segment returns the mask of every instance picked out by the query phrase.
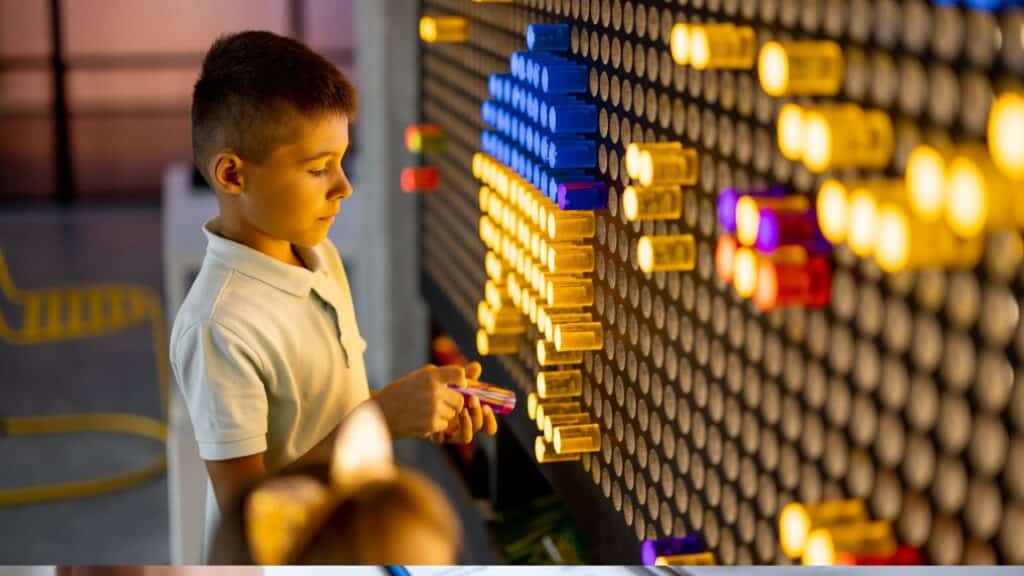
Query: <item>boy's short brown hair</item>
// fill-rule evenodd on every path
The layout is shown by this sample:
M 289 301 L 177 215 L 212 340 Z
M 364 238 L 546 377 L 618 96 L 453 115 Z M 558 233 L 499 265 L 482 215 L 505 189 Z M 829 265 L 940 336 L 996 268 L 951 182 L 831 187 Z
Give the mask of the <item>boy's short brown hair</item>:
M 204 59 L 201 74 L 194 87 L 192 107 L 192 139 L 194 162 L 209 182 L 206 163 L 219 149 L 230 148 L 247 160 L 259 162 L 271 152 L 288 126 L 290 114 L 298 113 L 306 117 L 327 113 L 336 113 L 351 119 L 356 114 L 357 98 L 353 85 L 333 64 L 298 41 L 263 31 L 246 31 L 221 37 L 211 46 Z

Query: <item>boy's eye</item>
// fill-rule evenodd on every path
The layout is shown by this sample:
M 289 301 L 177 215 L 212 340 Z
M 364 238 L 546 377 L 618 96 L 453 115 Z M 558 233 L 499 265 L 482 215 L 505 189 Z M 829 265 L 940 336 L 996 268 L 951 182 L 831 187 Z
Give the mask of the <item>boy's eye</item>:
M 328 169 L 324 168 L 322 169 L 310 170 L 309 173 L 315 176 L 322 176 L 326 174 L 327 170 Z

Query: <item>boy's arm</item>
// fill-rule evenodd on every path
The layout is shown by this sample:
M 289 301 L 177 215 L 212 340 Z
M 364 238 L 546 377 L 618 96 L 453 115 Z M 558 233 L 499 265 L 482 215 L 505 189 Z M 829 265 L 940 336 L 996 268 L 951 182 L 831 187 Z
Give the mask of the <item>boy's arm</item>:
M 218 504 L 221 510 L 228 510 L 236 501 L 238 496 L 243 489 L 266 476 L 266 469 L 262 453 L 237 458 L 217 461 L 209 460 L 205 461 Z

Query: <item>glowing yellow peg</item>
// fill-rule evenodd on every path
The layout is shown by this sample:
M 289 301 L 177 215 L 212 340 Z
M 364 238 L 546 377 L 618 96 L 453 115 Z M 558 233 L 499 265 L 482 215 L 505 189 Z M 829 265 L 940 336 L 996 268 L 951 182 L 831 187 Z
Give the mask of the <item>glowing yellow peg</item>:
M 1007 176 L 1019 180 L 1024 179 L 1024 92 L 1008 92 L 999 96 L 991 109 L 988 126 L 988 144 L 990 153 L 996 164 Z
M 1024 227 L 1024 183 L 1013 181 L 999 170 L 983 148 L 972 146 L 959 149 L 948 166 L 944 207 L 946 221 L 956 234 L 964 238 L 973 238 L 987 231 Z
M 861 258 L 867 258 L 873 254 L 878 237 L 878 216 L 881 206 L 888 203 L 902 206 L 906 205 L 906 197 L 905 188 L 902 180 L 880 180 L 863 183 L 852 189 L 852 193 L 849 199 L 849 225 L 846 242 L 853 252 Z
M 757 51 L 754 29 L 748 26 L 737 26 L 730 24 L 691 24 L 689 32 L 690 47 L 689 52 L 689 64 L 698 70 L 713 69 L 749 69 L 753 67 Z
M 553 446 L 558 454 L 571 453 L 596 452 L 600 449 L 601 439 L 599 424 L 585 424 L 574 426 L 563 426 L 556 429 L 553 435 Z
M 487 159 L 486 155 L 480 152 L 473 153 L 471 160 L 471 173 L 475 179 L 481 179 L 486 165 Z
M 562 324 L 572 324 L 592 321 L 592 317 L 590 312 L 578 311 L 568 312 L 546 313 L 543 322 L 538 322 L 538 327 L 543 333 L 546 340 L 555 341 L 555 331 L 556 327 Z
M 543 399 L 575 397 L 582 393 L 582 373 L 578 370 L 565 370 L 563 371 L 544 371 L 538 372 L 536 380 L 536 393 L 538 397 Z
M 868 517 L 863 500 L 851 499 L 809 503 L 790 503 L 783 507 L 779 519 L 779 532 L 780 544 L 784 553 L 791 558 L 799 558 L 804 552 L 809 534 L 817 528 L 836 524 L 861 522 Z
M 629 221 L 652 220 L 668 220 L 677 219 L 682 215 L 683 203 L 683 195 L 680 186 L 661 186 L 646 188 L 631 186 L 627 186 L 623 192 L 621 200 L 621 205 L 625 218 Z
M 542 436 L 537 436 L 535 442 L 535 455 L 537 462 L 542 464 L 547 463 L 569 461 L 576 461 L 581 459 L 580 453 L 571 453 L 559 454 L 555 452 L 554 446 L 547 442 Z
M 559 351 L 581 351 L 600 350 L 604 344 L 604 334 L 602 324 L 598 322 L 585 322 L 581 323 L 566 323 L 554 325 L 555 349 Z
M 948 164 L 952 154 L 951 149 L 940 149 L 925 145 L 919 145 L 913 149 L 908 158 L 905 175 L 909 206 L 915 215 L 922 220 L 931 222 L 939 219 L 943 213 Z
M 573 401 L 565 401 L 547 402 L 538 402 L 535 411 L 535 421 L 538 431 L 543 431 L 543 424 L 544 420 L 547 416 L 559 414 L 573 414 L 582 412 L 579 402 Z
M 548 270 L 554 274 L 581 274 L 593 271 L 595 263 L 594 248 L 589 245 L 577 245 L 549 244 L 546 261 Z
M 484 295 L 485 293 L 485 300 L 492 309 L 499 309 L 511 302 L 511 300 L 506 291 L 501 288 L 494 280 L 488 280 L 485 284 Z
M 697 183 L 699 170 L 698 154 L 695 149 L 645 148 L 640 151 L 638 158 L 638 174 L 637 179 L 642 186 L 647 187 L 658 185 L 693 185 Z
M 573 278 L 560 278 L 556 279 L 548 279 L 546 286 L 546 298 L 548 306 L 557 307 L 579 307 L 592 305 L 594 297 L 593 283 L 591 279 Z
M 428 43 L 461 43 L 468 41 L 468 22 L 465 18 L 459 17 L 435 16 L 425 16 L 420 19 L 419 26 L 419 32 L 421 40 Z
M 543 436 L 546 442 L 553 442 L 555 429 L 556 430 L 564 426 L 574 426 L 590 424 L 591 420 L 589 414 L 580 412 L 582 413 L 564 414 L 545 414 L 543 424 Z
M 777 122 L 777 140 L 780 151 L 785 158 L 794 161 L 801 161 L 804 151 L 804 109 L 797 104 L 787 103 L 780 110 Z
M 745 246 L 737 249 L 734 259 L 733 268 L 733 285 L 738 295 L 742 298 L 750 298 L 756 291 L 758 271 L 758 258 L 756 252 L 750 248 Z
M 547 233 L 550 240 L 557 241 L 578 240 L 592 238 L 596 230 L 596 222 L 595 215 L 588 211 L 571 211 L 549 210 L 547 220 Z
M 886 167 L 892 158 L 894 147 L 893 127 L 889 115 L 882 111 L 866 111 L 855 105 L 850 105 L 809 108 L 804 117 L 804 142 L 803 163 L 812 172 L 820 173 L 830 169 L 847 168 L 867 168 L 880 169 Z
M 771 41 L 763 44 L 758 57 L 758 70 L 761 87 L 768 95 L 776 97 L 789 96 L 832 96 L 838 94 L 842 85 L 844 70 L 844 62 L 841 48 L 838 43 L 827 41 Z
M 670 39 L 670 46 L 672 58 L 677 65 L 684 66 L 689 64 L 690 60 L 690 25 L 683 22 L 675 24 L 672 29 Z
M 490 250 L 485 254 L 485 271 L 490 279 L 500 283 L 504 281 L 506 271 L 505 266 L 500 257 L 494 251 Z
M 643 151 L 652 150 L 682 150 L 682 144 L 679 142 L 656 142 L 640 143 L 634 142 L 626 146 L 625 164 L 627 175 L 634 180 L 640 178 L 640 156 Z
M 645 273 L 664 271 L 683 271 L 692 270 L 696 263 L 696 244 L 693 235 L 684 234 L 680 235 L 652 236 L 643 236 L 639 239 L 637 247 L 637 258 L 639 269 Z
M 808 537 L 802 561 L 803 565 L 835 565 L 837 553 L 860 555 L 885 556 L 896 552 L 897 544 L 890 523 L 882 521 L 835 525 L 816 529 Z
M 542 399 L 535 393 L 530 392 L 527 396 L 527 412 L 529 419 L 536 420 L 536 411 L 541 404 L 553 403 L 555 401 Z
M 707 551 L 698 553 L 656 557 L 654 564 L 656 566 L 712 566 L 716 564 L 715 558 L 712 552 Z
M 489 334 L 483 329 L 477 330 L 476 340 L 478 353 L 482 356 L 509 354 L 515 354 L 518 350 L 520 337 L 516 334 Z
M 548 366 L 578 364 L 582 362 L 583 358 L 582 352 L 578 351 L 558 351 L 555 346 L 554 342 L 543 340 L 537 340 L 537 361 L 540 366 Z
M 818 192 L 816 202 L 816 211 L 819 227 L 826 240 L 832 244 L 837 245 L 845 241 L 847 234 L 849 218 L 849 206 L 850 186 L 840 181 L 833 179 L 827 179 L 822 184 Z
M 983 244 L 980 238 L 966 241 L 960 239 L 942 222 L 925 222 L 910 216 L 904 208 L 888 203 L 881 208 L 878 219 L 878 238 L 874 257 L 882 270 L 888 273 L 895 273 L 910 269 L 935 268 L 972 268 L 982 256 Z

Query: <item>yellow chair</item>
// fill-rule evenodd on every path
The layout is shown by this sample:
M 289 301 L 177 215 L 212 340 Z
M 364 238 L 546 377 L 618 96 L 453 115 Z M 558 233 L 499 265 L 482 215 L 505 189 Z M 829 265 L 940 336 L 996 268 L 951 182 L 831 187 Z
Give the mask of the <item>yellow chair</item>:
M 2 250 L 0 251 L 0 345 L 18 346 L 39 345 L 72 340 L 99 337 L 148 323 L 150 327 L 157 372 L 162 414 L 160 420 L 127 413 L 86 413 L 51 416 L 0 419 L 0 437 L 87 432 L 108 432 L 141 436 L 165 444 L 167 435 L 168 368 L 163 310 L 157 293 L 148 287 L 135 285 L 104 284 L 60 287 L 29 291 L 19 291 L 12 281 Z M 82 497 L 126 489 L 161 475 L 166 471 L 166 452 L 161 449 L 161 455 L 152 462 L 135 469 L 96 479 L 13 489 L 0 490 L 0 507 Z M 14 327 L 5 316 L 5 310 L 20 310 L 20 326 Z

